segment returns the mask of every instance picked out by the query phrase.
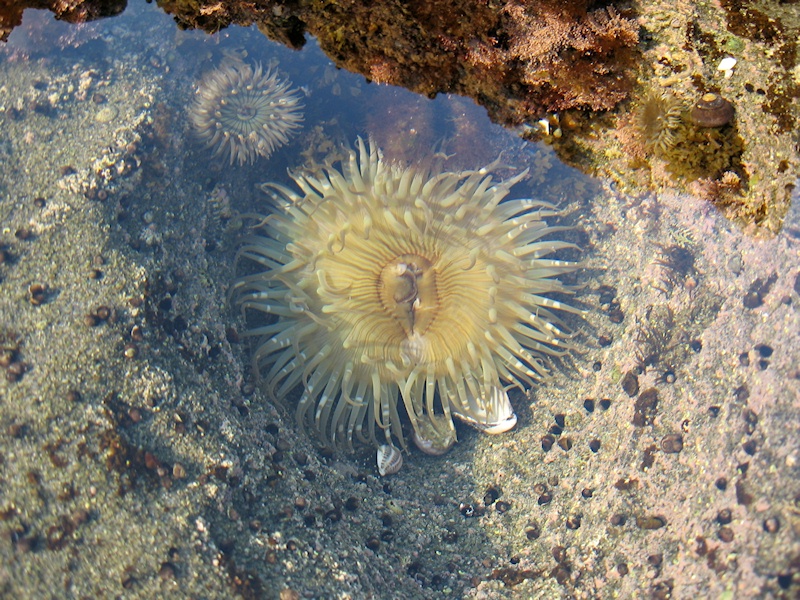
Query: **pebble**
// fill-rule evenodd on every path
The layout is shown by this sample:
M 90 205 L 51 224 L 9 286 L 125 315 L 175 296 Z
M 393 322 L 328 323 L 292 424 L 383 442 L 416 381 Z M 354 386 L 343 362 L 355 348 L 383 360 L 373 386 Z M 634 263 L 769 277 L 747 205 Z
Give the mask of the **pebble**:
M 632 421 L 633 425 L 638 427 L 651 426 L 658 412 L 658 392 L 653 388 L 648 388 L 639 395 L 635 403 L 634 414 Z
M 541 534 L 541 529 L 537 523 L 533 523 L 528 526 L 525 532 L 527 539 L 532 541 L 539 538 Z
M 780 526 L 780 522 L 777 517 L 770 517 L 765 520 L 763 524 L 764 530 L 769 533 L 775 533 L 779 530 Z
M 571 530 L 575 530 L 579 528 L 581 524 L 581 515 L 577 514 L 568 516 L 566 523 L 566 527 Z
M 44 303 L 47 298 L 48 289 L 46 285 L 38 283 L 34 283 L 29 286 L 28 291 L 28 299 L 31 304 L 35 306 L 39 306 Z
M 643 517 L 636 517 L 636 523 L 638 528 L 645 530 L 653 530 L 662 528 L 666 525 L 666 521 L 663 517 L 657 516 L 645 516 Z
M 117 117 L 119 112 L 117 108 L 111 105 L 107 105 L 100 109 L 95 116 L 95 121 L 102 124 L 108 123 L 113 120 Z
M 732 273 L 736 275 L 740 274 L 743 268 L 743 261 L 739 255 L 734 255 L 728 260 L 727 267 Z
M 623 526 L 627 520 L 625 516 L 619 513 L 615 513 L 610 519 L 610 523 L 615 526 Z
M 773 352 L 773 348 L 766 344 L 759 344 L 754 347 L 762 358 L 768 358 L 772 356 Z
M 366 547 L 373 551 L 377 551 L 379 549 L 380 545 L 380 540 L 375 537 L 371 537 L 366 540 Z
M 639 391 L 639 385 L 637 376 L 632 372 L 630 371 L 626 373 L 621 382 L 621 385 L 626 394 L 630 397 L 633 397 L 637 395 Z
M 663 452 L 668 453 L 679 453 L 683 447 L 683 437 L 679 434 L 668 434 L 662 438 L 660 446 Z
M 176 577 L 175 566 L 169 562 L 164 562 L 161 566 L 158 573 L 159 577 L 164 580 L 174 579 Z
M 732 529 L 726 526 L 724 526 L 719 529 L 718 534 L 718 538 L 723 542 L 727 543 L 731 542 L 734 538 L 734 534 Z

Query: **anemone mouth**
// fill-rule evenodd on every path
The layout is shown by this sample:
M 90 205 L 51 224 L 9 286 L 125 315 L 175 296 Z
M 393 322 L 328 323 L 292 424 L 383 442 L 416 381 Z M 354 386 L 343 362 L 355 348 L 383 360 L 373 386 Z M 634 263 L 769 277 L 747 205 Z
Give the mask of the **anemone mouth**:
M 277 210 L 260 220 L 236 256 L 255 263 L 258 272 L 236 279 L 230 293 L 245 314 L 256 312 L 267 316 L 266 322 L 245 332 L 258 340 L 252 365 L 271 393 L 282 398 L 299 385 L 303 390 L 295 412 L 301 425 L 315 429 L 324 445 L 350 447 L 353 439 L 394 446 L 393 437 L 404 448 L 401 412 L 421 438 L 454 436 L 454 415 L 485 431 L 506 430 L 516 422 L 505 389 L 511 386 L 524 388 L 548 377 L 548 358 L 571 350 L 570 335 L 556 312 L 577 310 L 546 295 L 552 292 L 571 292 L 557 277 L 577 269 L 575 264 L 547 257 L 572 243 L 544 239 L 561 228 L 548 226 L 544 219 L 560 214 L 553 206 L 531 199 L 505 200 L 510 190 L 526 173 L 501 181 L 490 175 L 497 163 L 479 170 L 454 173 L 426 167 L 402 167 L 385 162 L 377 148 L 360 141 L 343 165 L 292 176 L 300 192 L 272 184 L 264 186 Z
M 238 124 L 248 123 L 254 120 L 258 120 L 259 115 L 259 111 L 258 107 L 244 103 L 236 107 L 230 118 L 230 120 Z
M 189 118 L 199 139 L 214 150 L 213 156 L 228 156 L 231 164 L 253 163 L 259 156 L 267 158 L 279 147 L 287 143 L 292 135 L 300 128 L 303 117 L 298 93 L 291 89 L 291 83 L 280 79 L 276 73 L 257 64 L 252 66 L 239 60 L 229 59 L 218 68 L 206 74 L 200 82 L 196 98 L 189 111 Z

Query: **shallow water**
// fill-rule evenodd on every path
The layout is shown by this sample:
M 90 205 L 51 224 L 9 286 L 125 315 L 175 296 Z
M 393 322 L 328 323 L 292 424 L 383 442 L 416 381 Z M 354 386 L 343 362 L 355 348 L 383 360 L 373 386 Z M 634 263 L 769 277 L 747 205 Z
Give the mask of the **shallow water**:
M 180 30 L 154 6 L 134 5 L 118 18 L 75 26 L 54 21 L 49 13 L 30 11 L 0 51 L 0 343 L 9 363 L 0 386 L 0 591 L 13 597 L 298 597 L 637 597 L 794 597 L 800 588 L 800 419 L 800 210 L 795 186 L 791 207 L 777 235 L 753 235 L 698 197 L 661 189 L 630 192 L 611 178 L 594 178 L 562 163 L 552 147 L 491 123 L 472 100 L 442 94 L 434 101 L 336 69 L 312 41 L 301 51 L 288 50 L 251 29 L 231 28 L 214 35 Z M 583 261 L 573 302 L 587 312 L 571 321 L 579 350 L 556 366 L 553 381 L 511 398 L 520 423 L 503 436 L 484 436 L 459 425 L 459 443 L 442 458 L 410 450 L 400 474 L 378 478 L 372 448 L 330 456 L 296 426 L 291 408 L 272 404 L 253 385 L 241 320 L 226 302 L 239 237 L 235 215 L 266 210 L 259 183 L 291 183 L 286 170 L 316 164 L 359 136 L 372 139 L 391 160 L 414 162 L 445 152 L 449 170 L 478 168 L 502 157 L 501 177 L 530 169 L 512 194 L 551 202 L 564 210 L 565 238 L 582 248 L 563 257 Z M 298 89 L 305 112 L 302 130 L 269 158 L 240 166 L 215 157 L 192 130 L 188 113 L 203 75 L 228 60 L 273 66 Z

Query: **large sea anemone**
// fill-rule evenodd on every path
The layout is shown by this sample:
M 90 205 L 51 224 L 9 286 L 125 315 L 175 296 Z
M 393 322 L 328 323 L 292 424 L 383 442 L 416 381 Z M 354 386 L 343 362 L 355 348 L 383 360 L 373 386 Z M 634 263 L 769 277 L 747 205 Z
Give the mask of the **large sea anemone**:
M 386 162 L 378 149 L 361 141 L 342 164 L 292 176 L 300 192 L 273 183 L 264 186 L 276 206 L 245 239 L 237 258 L 254 262 L 253 270 L 232 283 L 231 294 L 251 324 L 245 335 L 259 338 L 253 357 L 254 368 L 273 396 L 282 398 L 302 385 L 296 416 L 301 425 L 313 427 L 325 445 L 350 447 L 354 437 L 393 450 L 406 446 L 402 428 L 404 411 L 418 447 L 435 454 L 444 451 L 455 441 L 453 415 L 490 434 L 505 431 L 517 422 L 506 391 L 512 387 L 525 388 L 549 376 L 548 358 L 570 350 L 570 336 L 555 311 L 576 311 L 545 294 L 570 291 L 557 277 L 576 269 L 576 264 L 546 257 L 573 244 L 544 238 L 563 227 L 548 226 L 544 219 L 559 214 L 553 206 L 532 199 L 503 200 L 525 173 L 500 181 L 491 175 L 498 162 L 476 171 L 446 172 L 436 165 L 404 167 Z
M 214 148 L 214 156 L 229 155 L 231 165 L 235 160 L 241 165 L 247 162 L 253 163 L 258 156 L 269 157 L 275 149 L 287 143 L 291 136 L 300 126 L 302 119 L 302 107 L 299 103 L 299 95 L 294 91 L 290 91 L 291 83 L 278 78 L 277 74 L 269 69 L 264 70 L 260 64 L 252 66 L 241 61 L 229 59 L 218 68 L 206 74 L 199 85 L 196 99 L 190 108 L 189 117 L 199 137 L 209 147 Z

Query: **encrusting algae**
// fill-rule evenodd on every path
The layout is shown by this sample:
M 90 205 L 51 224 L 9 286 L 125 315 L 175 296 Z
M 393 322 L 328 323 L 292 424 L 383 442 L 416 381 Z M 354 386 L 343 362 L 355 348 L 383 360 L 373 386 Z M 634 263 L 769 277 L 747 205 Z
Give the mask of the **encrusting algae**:
M 325 446 L 351 447 L 353 438 L 384 447 L 384 456 L 399 445 L 405 449 L 401 410 L 408 416 L 415 443 L 427 453 L 442 453 L 455 442 L 454 416 L 487 433 L 501 433 L 517 423 L 507 392 L 510 387 L 524 388 L 548 376 L 547 358 L 570 351 L 570 337 L 556 311 L 579 312 L 545 294 L 571 291 L 557 278 L 578 268 L 574 263 L 546 257 L 573 244 L 544 238 L 565 228 L 550 226 L 543 219 L 560 214 L 552 205 L 529 199 L 503 201 L 525 172 L 498 182 L 491 173 L 499 164 L 457 173 L 424 166 L 403 167 L 386 162 L 377 148 L 361 141 L 339 169 L 332 166 L 292 176 L 300 192 L 273 183 L 263 186 L 274 202 L 275 212 L 261 217 L 236 256 L 255 264 L 259 270 L 236 279 L 230 293 L 252 327 L 244 334 L 258 339 L 252 366 L 274 397 L 283 398 L 298 385 L 304 388 L 295 412 L 299 423 L 314 429 Z

